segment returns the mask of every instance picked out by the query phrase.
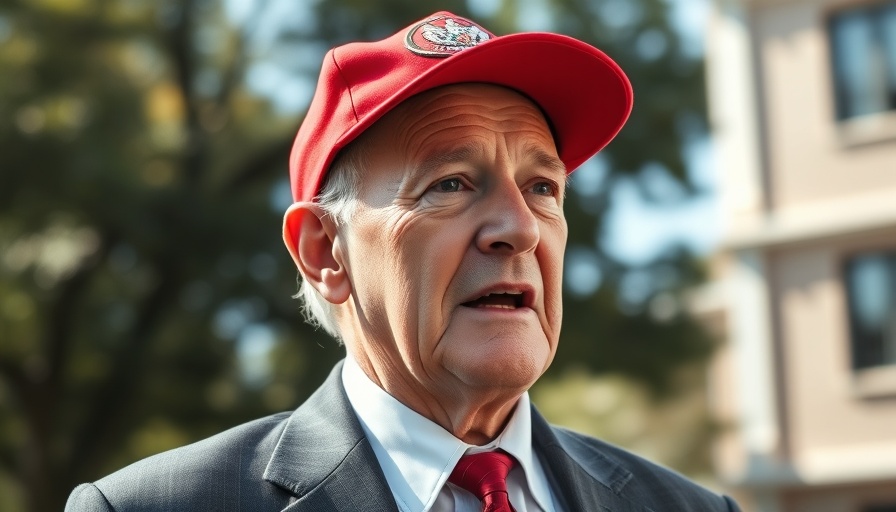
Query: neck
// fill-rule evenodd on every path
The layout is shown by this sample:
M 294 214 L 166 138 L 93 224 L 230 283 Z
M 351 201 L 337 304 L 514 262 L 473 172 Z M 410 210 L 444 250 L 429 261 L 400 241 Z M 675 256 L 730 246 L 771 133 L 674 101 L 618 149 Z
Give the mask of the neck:
M 446 385 L 445 379 L 439 379 L 439 387 L 435 390 L 417 381 L 409 382 L 408 372 L 400 372 L 392 371 L 393 365 L 378 364 L 361 350 L 355 350 L 349 345 L 349 351 L 367 377 L 378 386 L 404 405 L 443 428 L 457 438 L 470 445 L 484 445 L 494 440 L 503 432 L 511 416 L 520 397 L 525 390 L 496 388 L 480 389 L 471 389 L 461 384 Z

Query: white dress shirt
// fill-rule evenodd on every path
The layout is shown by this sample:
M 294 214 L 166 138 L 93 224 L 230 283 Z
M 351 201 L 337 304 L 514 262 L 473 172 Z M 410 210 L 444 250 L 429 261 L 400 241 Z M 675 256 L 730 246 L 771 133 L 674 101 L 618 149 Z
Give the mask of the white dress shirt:
M 403 512 L 480 512 L 481 504 L 474 495 L 447 482 L 448 477 L 463 454 L 501 449 L 514 456 L 518 463 L 508 476 L 507 481 L 510 502 L 518 512 L 559 512 L 542 466 L 532 449 L 530 401 L 527 392 L 522 395 L 505 429 L 494 441 L 481 447 L 468 444 L 457 438 L 443 428 L 405 406 L 370 380 L 350 354 L 346 359 L 342 373 L 343 383 L 350 402 L 357 415 L 382 469 L 399 509 Z

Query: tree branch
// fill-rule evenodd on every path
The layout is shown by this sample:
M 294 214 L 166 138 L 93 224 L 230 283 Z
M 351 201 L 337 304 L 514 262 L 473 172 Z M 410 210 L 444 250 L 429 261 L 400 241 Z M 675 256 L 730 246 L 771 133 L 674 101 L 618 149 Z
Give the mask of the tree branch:
M 139 316 L 133 327 L 131 338 L 132 342 L 118 352 L 112 373 L 100 387 L 99 392 L 95 394 L 85 426 L 81 430 L 71 461 L 73 466 L 78 465 L 89 469 L 107 458 L 109 450 L 120 444 L 117 440 L 121 435 L 120 426 L 124 418 L 128 403 L 133 400 L 138 385 L 148 369 L 144 362 L 151 341 L 161 323 L 160 319 L 180 288 L 182 280 L 174 262 L 167 261 L 157 270 L 164 279 L 159 283 L 141 304 Z
M 240 191 L 256 182 L 274 175 L 275 172 L 282 172 L 282 165 L 286 163 L 293 143 L 293 136 L 291 134 L 269 144 L 266 148 L 260 150 L 238 165 L 236 169 L 227 174 L 231 177 L 221 189 L 226 194 L 231 194 Z
M 106 260 L 111 248 L 119 237 L 107 233 L 100 236 L 100 241 L 97 250 L 81 265 L 79 269 L 60 286 L 61 290 L 49 311 L 50 322 L 45 335 L 45 344 L 47 352 L 48 374 L 47 383 L 51 389 L 58 390 L 61 380 L 61 376 L 67 362 L 67 356 L 69 352 L 71 335 L 74 331 L 73 324 L 77 305 L 90 282 L 91 278 Z
M 21 415 L 28 427 L 25 443 L 17 449 L 20 456 L 19 467 L 14 473 L 21 472 L 23 480 L 31 483 L 29 489 L 44 489 L 43 485 L 52 480 L 58 469 L 48 448 L 53 444 L 58 422 L 54 420 L 58 415 L 61 394 L 64 387 L 63 380 L 64 370 L 68 366 L 77 305 L 84 295 L 93 276 L 105 261 L 115 239 L 114 235 L 101 236 L 98 249 L 83 262 L 76 272 L 58 286 L 59 292 L 48 309 L 42 347 L 46 362 L 46 371 L 39 374 L 29 372 L 19 364 L 8 361 L 0 361 L 0 373 L 9 384 Z M 11 452 L 3 450 L 3 464 L 17 464 Z M 40 498 L 32 496 L 32 500 Z
M 25 404 L 30 393 L 28 382 L 21 366 L 5 360 L 0 360 L 0 378 L 7 382 L 13 396 L 13 399 L 17 401 L 20 407 Z
M 196 188 L 200 182 L 204 171 L 205 155 L 207 143 L 199 121 L 199 105 L 193 89 L 197 66 L 195 61 L 192 40 L 195 23 L 196 0 L 184 0 L 181 6 L 181 16 L 177 23 L 168 33 L 164 45 L 173 64 L 175 79 L 183 100 L 187 140 L 187 144 L 181 159 L 181 172 L 188 187 Z
M 257 1 L 249 19 L 240 27 L 236 27 L 236 41 L 232 57 L 222 74 L 222 85 L 216 100 L 219 107 L 224 107 L 229 104 L 233 92 L 243 76 L 248 57 L 247 52 L 247 34 L 255 33 L 262 17 L 267 8 L 269 1 Z

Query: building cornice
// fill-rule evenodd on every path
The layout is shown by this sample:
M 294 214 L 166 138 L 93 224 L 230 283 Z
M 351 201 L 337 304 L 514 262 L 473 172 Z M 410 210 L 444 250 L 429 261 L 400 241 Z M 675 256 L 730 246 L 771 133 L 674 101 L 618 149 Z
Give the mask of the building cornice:
M 896 188 L 864 195 L 815 202 L 776 210 L 763 216 L 756 216 L 729 227 L 728 234 L 723 238 L 722 249 L 734 251 L 750 249 L 764 249 L 808 242 L 829 238 L 868 233 L 887 229 L 896 228 Z

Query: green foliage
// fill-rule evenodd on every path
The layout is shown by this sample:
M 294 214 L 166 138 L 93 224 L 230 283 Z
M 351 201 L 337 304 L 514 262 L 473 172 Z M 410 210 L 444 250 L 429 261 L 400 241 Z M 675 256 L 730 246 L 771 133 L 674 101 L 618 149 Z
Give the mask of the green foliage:
M 0 509 L 60 510 L 69 490 L 144 456 L 204 437 L 245 420 L 298 405 L 324 377 L 343 352 L 333 341 L 301 322 L 294 299 L 295 269 L 279 238 L 287 155 L 299 119 L 272 106 L 276 100 L 247 86 L 246 76 L 254 64 L 268 61 L 313 80 L 324 48 L 353 39 L 376 39 L 439 8 L 468 16 L 467 3 L 456 0 L 432 4 L 409 0 L 377 2 L 342 0 L 293 5 L 302 16 L 271 16 L 276 3 L 260 1 L 240 24 L 230 20 L 216 0 L 16 0 L 0 5 L 0 332 Z M 627 373 L 659 391 L 668 389 L 676 367 L 707 357 L 711 340 L 684 314 L 650 315 L 652 297 L 675 294 L 701 276 L 689 255 L 677 252 L 637 270 L 608 256 L 597 241 L 609 197 L 603 192 L 591 198 L 569 193 L 570 243 L 593 252 L 606 278 L 592 297 L 567 296 L 563 339 L 553 373 L 572 367 Z M 681 115 L 702 116 L 701 63 L 681 56 L 661 0 L 620 1 L 556 0 L 543 4 L 554 28 L 602 47 L 628 70 L 635 86 L 637 105 L 630 124 L 605 154 L 613 169 L 606 191 L 616 175 L 635 174 L 648 162 L 658 162 L 683 181 Z M 504 1 L 480 21 L 499 34 L 516 30 L 528 15 L 516 2 Z M 619 290 L 631 273 L 672 276 L 636 304 L 621 302 Z M 666 36 L 665 54 L 648 60 L 633 49 L 646 31 Z M 247 368 L 248 352 L 262 342 L 274 347 L 259 373 Z M 637 13 L 621 25 L 613 13 L 633 4 Z

